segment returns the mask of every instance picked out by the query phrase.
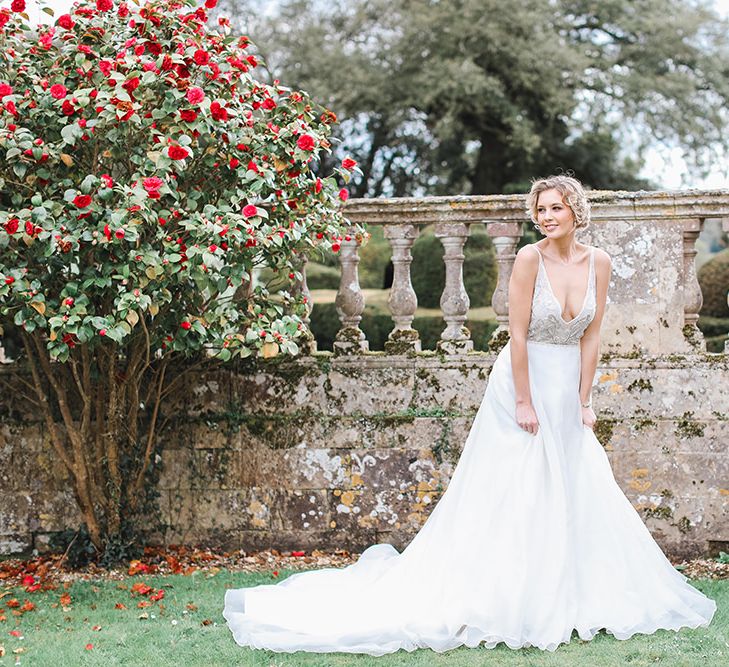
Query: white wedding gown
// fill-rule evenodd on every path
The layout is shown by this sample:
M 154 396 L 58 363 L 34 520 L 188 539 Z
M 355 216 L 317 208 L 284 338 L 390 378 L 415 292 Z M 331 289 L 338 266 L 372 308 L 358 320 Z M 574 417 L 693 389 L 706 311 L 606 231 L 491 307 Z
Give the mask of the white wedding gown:
M 638 633 L 709 625 L 717 604 L 698 591 L 670 564 L 615 481 L 606 454 L 590 428 L 582 425 L 578 391 L 580 378 L 580 338 L 596 313 L 594 259 L 591 255 L 587 290 L 582 310 L 570 323 L 563 319 L 540 256 L 527 343 L 531 392 L 540 427 L 536 437 L 522 430 L 515 421 L 515 397 L 508 343 L 494 362 L 485 393 L 448 488 L 417 535 L 401 554 L 388 544 L 372 545 L 350 566 L 294 574 L 280 583 L 226 592 L 224 615 L 238 645 L 277 651 L 344 652 L 377 655 L 426 647 L 441 652 L 463 645 L 493 647 L 502 642 L 512 648 L 533 646 L 552 651 L 569 639 L 576 628 L 580 639 L 591 639 L 601 628 L 622 640 Z

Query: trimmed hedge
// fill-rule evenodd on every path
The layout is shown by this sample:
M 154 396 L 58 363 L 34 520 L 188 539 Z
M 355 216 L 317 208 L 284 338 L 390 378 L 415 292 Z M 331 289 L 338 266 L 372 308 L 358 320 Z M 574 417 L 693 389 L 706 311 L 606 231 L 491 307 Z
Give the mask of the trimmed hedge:
M 727 294 L 729 290 L 729 248 L 718 253 L 698 270 L 698 280 L 701 287 L 703 298 L 703 305 L 700 312 L 701 316 L 705 316 L 721 318 L 729 318 L 729 305 L 727 301 Z

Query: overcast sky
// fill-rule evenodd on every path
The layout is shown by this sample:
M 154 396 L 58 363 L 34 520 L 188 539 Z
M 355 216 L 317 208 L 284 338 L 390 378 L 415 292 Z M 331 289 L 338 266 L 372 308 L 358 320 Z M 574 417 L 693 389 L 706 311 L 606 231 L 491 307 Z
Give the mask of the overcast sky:
M 710 175 L 705 178 L 699 178 L 692 174 L 683 160 L 679 149 L 656 149 L 649 150 L 646 159 L 646 164 L 641 175 L 667 189 L 688 188 L 729 188 L 729 156 L 726 156 L 714 166 Z M 31 21 L 34 25 L 39 20 L 47 22 L 53 19 L 38 10 L 38 0 L 26 0 Z M 46 0 L 45 5 L 53 8 L 56 15 L 67 12 L 73 3 L 73 0 Z M 722 16 L 729 17 L 729 0 L 714 0 L 714 6 Z M 0 0 L 0 5 L 5 6 L 9 4 L 9 0 Z

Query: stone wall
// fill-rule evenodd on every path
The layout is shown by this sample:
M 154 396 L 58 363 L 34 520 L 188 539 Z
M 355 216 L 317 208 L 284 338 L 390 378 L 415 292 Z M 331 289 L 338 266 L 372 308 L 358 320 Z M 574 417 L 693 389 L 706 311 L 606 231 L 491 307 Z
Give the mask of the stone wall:
M 350 547 L 354 550 L 385 539 L 401 548 L 421 525 L 445 489 L 481 399 L 495 355 L 469 352 L 468 331 L 461 327 L 470 306 L 463 286 L 460 250 L 473 225 L 485 225 L 498 253 L 499 281 L 492 303 L 500 326 L 493 343 L 503 343 L 508 304 L 506 288 L 525 217 L 523 196 L 487 196 L 349 201 L 347 216 L 369 225 L 383 225 L 392 244 L 395 273 L 390 302 L 395 327 L 387 354 L 367 352 L 363 333 L 357 327 L 365 300 L 357 281 L 357 241 L 342 241 L 342 281 L 336 300 L 342 324 L 334 355 L 314 352 L 293 361 L 270 360 L 192 376 L 185 410 L 175 415 L 173 430 L 160 434 L 158 505 L 147 526 L 149 540 L 206 544 L 234 548 Z M 729 193 L 722 192 L 590 193 L 594 221 L 581 240 L 605 248 L 613 258 L 614 269 L 603 330 L 603 356 L 596 374 L 594 400 L 600 419 L 596 430 L 613 466 L 616 479 L 663 547 L 674 556 L 705 554 L 729 547 L 729 355 L 707 355 L 696 322 L 702 299 L 694 268 L 695 241 L 706 217 L 729 219 Z M 10 380 L 0 397 L 0 553 L 44 548 L 52 532 L 79 526 L 79 518 L 63 467 L 54 455 L 39 416 L 17 398 L 10 364 L 0 365 L 0 380 Z M 418 336 L 411 326 L 416 304 L 409 277 L 410 249 L 422 225 L 433 225 L 445 248 L 444 332 L 438 353 L 418 353 Z
M 261 361 L 258 366 L 195 376 L 185 414 L 176 415 L 175 428 L 163 435 L 158 514 L 150 516 L 150 539 L 172 543 L 200 543 L 227 548 L 362 548 L 376 541 L 389 541 L 402 548 L 424 521 L 448 483 L 484 391 L 494 356 L 484 353 L 444 356 L 429 354 L 397 358 L 379 354 L 336 358 L 325 352 L 294 362 Z M 604 358 L 596 373 L 594 399 L 600 418 L 596 431 L 610 458 L 617 481 L 663 547 L 674 557 L 706 554 L 729 545 L 729 358 L 725 355 L 690 354 L 646 359 Z M 51 532 L 78 525 L 79 520 L 62 466 L 55 459 L 42 425 L 31 412 L 4 422 L 0 430 L 0 549 L 5 552 L 44 547 Z

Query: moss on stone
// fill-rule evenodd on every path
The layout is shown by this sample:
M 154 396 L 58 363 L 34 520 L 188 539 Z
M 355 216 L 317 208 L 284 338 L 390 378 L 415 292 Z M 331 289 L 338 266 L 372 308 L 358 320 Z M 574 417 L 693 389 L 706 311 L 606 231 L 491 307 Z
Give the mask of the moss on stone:
M 628 391 L 633 391 L 637 390 L 642 392 L 643 391 L 653 391 L 653 387 L 651 381 L 648 379 L 643 378 L 639 378 L 630 383 L 627 388 Z
M 699 422 L 693 419 L 693 411 L 686 411 L 676 423 L 677 424 L 675 433 L 678 437 L 683 438 L 703 437 L 704 435 L 705 426 Z
M 507 329 L 506 329 L 494 334 L 488 342 L 488 348 L 490 352 L 495 353 L 500 352 L 503 347 L 508 343 L 510 337 Z
M 609 445 L 613 435 L 614 427 L 618 420 L 612 419 L 598 419 L 593 427 L 593 431 L 598 440 L 603 447 L 604 448 Z
M 683 534 L 687 534 L 692 528 L 690 520 L 686 516 L 682 516 L 678 521 L 676 525 L 679 531 Z

